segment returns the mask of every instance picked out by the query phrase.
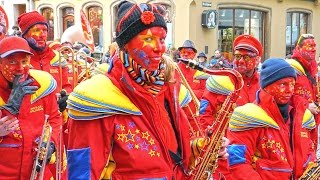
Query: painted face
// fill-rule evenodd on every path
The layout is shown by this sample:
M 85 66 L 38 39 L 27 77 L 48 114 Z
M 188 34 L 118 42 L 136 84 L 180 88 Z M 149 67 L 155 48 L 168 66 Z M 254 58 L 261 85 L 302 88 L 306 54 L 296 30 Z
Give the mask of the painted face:
M 181 58 L 188 59 L 195 59 L 193 58 L 197 55 L 196 54 L 192 48 L 183 48 L 180 50 L 180 54 Z
M 6 79 L 10 82 L 13 82 L 15 76 L 18 75 L 23 75 L 23 74 L 27 75 L 29 71 L 30 57 L 31 56 L 27 54 L 22 52 L 18 52 L 1 59 L 0 62 L 0 68 L 1 72 L 5 79 Z
M 293 77 L 288 77 L 279 80 L 271 84 L 264 88 L 264 90 L 268 93 L 273 96 L 276 103 L 281 105 L 286 104 L 288 103 L 294 92 L 295 80 Z
M 129 55 L 139 64 L 144 68 L 145 68 L 151 71 L 157 70 L 162 59 L 162 56 L 166 50 L 165 40 L 166 36 L 166 31 L 164 28 L 160 27 L 152 27 L 141 32 L 128 42 L 125 46 L 125 48 Z
M 46 45 L 47 38 L 48 34 L 48 30 L 46 25 L 42 24 L 37 24 L 33 26 L 32 26 L 24 36 L 24 37 L 28 42 L 30 46 L 30 47 L 36 51 L 42 51 L 45 49 Z
M 244 49 L 239 49 L 241 50 L 236 50 L 234 54 L 234 60 L 235 68 L 239 73 L 244 74 L 248 74 L 254 71 L 255 68 L 258 63 L 257 56 L 256 54 Z
M 316 44 L 314 40 L 309 38 L 310 39 L 305 39 L 303 42 L 302 47 L 299 47 L 300 54 L 301 54 L 304 59 L 308 61 L 312 61 L 315 60 L 316 54 Z

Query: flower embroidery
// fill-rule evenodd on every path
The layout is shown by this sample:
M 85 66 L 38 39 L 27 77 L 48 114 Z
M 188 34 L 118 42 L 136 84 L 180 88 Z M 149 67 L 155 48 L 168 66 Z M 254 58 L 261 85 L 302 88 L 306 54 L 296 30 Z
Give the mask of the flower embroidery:
M 143 23 L 143 24 L 147 25 L 153 23 L 155 19 L 154 13 L 150 11 L 144 11 L 141 15 L 141 20 Z

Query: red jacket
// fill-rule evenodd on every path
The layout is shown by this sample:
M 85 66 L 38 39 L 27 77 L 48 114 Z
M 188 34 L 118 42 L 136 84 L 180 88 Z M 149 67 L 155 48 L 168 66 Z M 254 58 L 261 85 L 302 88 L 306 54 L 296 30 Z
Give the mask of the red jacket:
M 166 83 L 161 91 L 155 96 L 148 92 L 143 88 L 132 80 L 125 69 L 121 61 L 116 57 L 114 57 L 111 70 L 107 76 L 120 91 L 119 93 L 124 95 L 141 111 L 142 115 L 124 115 L 120 114 L 102 118 L 97 118 L 89 120 L 77 120 L 71 119 L 69 131 L 68 161 L 69 173 L 69 179 L 80 178 L 88 179 L 89 177 L 93 180 L 99 179 L 111 153 L 116 164 L 116 168 L 112 174 L 112 179 L 119 180 L 152 178 L 179 179 L 184 179 L 182 168 L 174 163 L 169 154 L 168 148 L 170 147 L 169 142 L 176 138 L 181 154 L 183 166 L 186 170 L 190 154 L 190 141 L 188 131 L 187 120 L 182 110 L 180 109 L 178 99 L 179 83 L 171 84 Z M 88 88 L 98 78 L 105 75 L 96 75 L 90 79 L 81 83 L 69 97 L 69 113 L 70 117 L 77 117 L 72 114 L 73 106 L 76 102 L 72 101 L 80 89 L 86 87 L 84 92 L 88 95 L 92 89 Z M 172 137 L 169 132 L 162 124 L 163 121 L 168 121 L 168 114 L 164 107 L 164 97 L 170 103 L 169 107 L 172 113 L 172 121 L 175 132 Z M 111 93 L 111 87 L 104 90 L 100 88 L 101 93 Z M 120 102 L 120 98 L 112 102 Z M 103 81 L 99 81 L 99 84 L 106 83 Z
M 253 75 L 251 77 L 241 76 L 243 77 L 244 85 L 242 89 L 240 91 L 239 97 L 236 104 L 238 105 L 236 106 L 241 106 L 247 103 L 254 102 L 256 98 L 256 93 L 259 89 L 260 88 L 259 79 L 259 75 L 258 71 L 255 71 Z
M 45 114 L 50 115 L 48 120 L 52 128 L 52 140 L 57 146 L 58 142 L 58 138 L 59 128 L 62 122 L 59 114 L 55 95 L 53 92 L 56 86 L 56 82 L 54 80 L 48 73 L 34 70 L 30 70 L 30 78 L 36 79 L 32 84 L 49 90 L 42 95 L 45 95 L 31 104 L 31 95 L 26 95 L 23 100 L 20 109 L 20 113 L 16 116 L 19 121 L 20 131 L 18 130 L 5 136 L 0 138 L 0 152 L 1 156 L 0 161 L 0 179 L 12 179 L 29 180 L 32 170 L 32 168 L 36 154 L 34 150 L 38 145 L 34 142 L 41 135 Z M 8 83 L 1 74 L 0 76 L 0 105 L 4 105 L 12 91 L 8 87 Z M 45 179 L 50 179 L 51 174 L 47 168 L 44 174 L 46 174 Z M 49 87 L 44 85 L 51 81 L 53 84 Z M 2 110 L 3 117 L 7 113 Z M 43 92 L 40 88 L 36 93 Z M 42 81 L 36 80 L 38 79 L 42 79 Z
M 231 145 L 228 149 L 230 154 L 229 159 L 230 167 L 232 174 L 235 179 L 255 180 L 262 179 L 268 180 L 273 179 L 279 179 L 284 180 L 289 179 L 292 175 L 296 180 L 301 176 L 309 162 L 315 160 L 315 155 L 310 137 L 310 130 L 302 120 L 307 108 L 307 104 L 303 102 L 299 96 L 292 96 L 291 103 L 289 109 L 292 119 L 292 130 L 290 130 L 290 119 L 285 123 L 279 110 L 277 104 L 273 101 L 272 97 L 264 91 L 259 91 L 259 95 L 257 101 L 257 107 L 251 103 L 235 109 L 230 121 L 230 130 L 227 137 L 231 140 Z M 313 117 L 309 111 L 311 121 L 315 124 Z
M 45 50 L 41 52 L 36 52 L 38 51 L 31 50 L 34 55 L 31 58 L 30 62 L 34 70 L 35 69 L 42 70 L 47 72 L 51 74 L 57 82 L 57 87 L 55 91 L 55 93 L 59 93 L 61 91 L 61 87 L 66 90 L 68 94 L 72 92 L 72 86 L 68 80 L 68 67 L 66 66 L 66 62 L 63 58 L 62 61 L 62 75 L 60 78 L 59 67 L 59 52 L 55 51 L 48 47 L 47 46 Z M 62 76 L 62 81 L 61 79 Z

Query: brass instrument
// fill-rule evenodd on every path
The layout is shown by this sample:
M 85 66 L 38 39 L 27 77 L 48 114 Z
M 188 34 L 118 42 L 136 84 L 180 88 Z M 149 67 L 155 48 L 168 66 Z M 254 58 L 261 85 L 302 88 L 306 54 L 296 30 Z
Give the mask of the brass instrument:
M 191 168 L 189 173 L 190 179 L 195 180 L 205 180 L 210 179 L 212 174 L 217 167 L 218 154 L 222 144 L 222 139 L 224 136 L 225 132 L 228 127 L 230 117 L 235 107 L 235 104 L 239 96 L 239 93 L 244 84 L 242 77 L 240 73 L 232 69 L 228 70 L 211 70 L 204 67 L 195 62 L 184 59 L 179 58 L 179 60 L 186 64 L 190 67 L 204 72 L 209 74 L 216 75 L 228 75 L 230 78 L 234 78 L 235 82 L 235 90 L 228 95 L 221 108 L 218 113 L 216 120 L 211 127 L 214 127 L 214 132 L 209 138 L 209 143 L 202 149 L 198 158 L 197 159 L 197 164 Z
M 44 177 L 44 172 L 47 160 L 47 155 L 50 144 L 50 140 L 52 132 L 52 128 L 49 124 L 48 121 L 49 115 L 45 115 L 44 123 L 41 136 L 39 141 L 38 143 L 38 147 L 36 148 L 37 154 L 35 160 L 34 158 L 34 162 L 31 175 L 30 180 L 36 180 L 34 179 L 42 180 Z M 43 142 L 44 143 L 46 143 L 46 147 L 42 147 Z
M 194 93 L 192 89 L 188 83 L 178 65 L 169 57 L 164 56 L 167 61 L 170 61 L 170 65 L 172 65 L 174 69 L 178 72 L 181 79 L 182 83 L 190 93 L 192 100 L 194 103 L 194 107 L 195 105 L 196 112 L 192 112 L 192 110 L 188 104 L 187 107 L 191 114 L 193 114 L 193 119 L 197 127 L 197 130 L 194 129 L 191 125 L 189 121 L 188 122 L 189 127 L 191 136 L 192 137 L 204 136 L 204 134 L 201 129 L 199 124 L 196 118 L 197 117 L 199 116 L 200 103 L 198 99 Z
M 87 79 L 91 78 L 92 74 L 92 72 L 96 66 L 96 62 L 98 62 L 101 60 L 97 60 L 93 58 L 92 57 L 92 62 L 90 63 L 87 61 L 88 55 L 83 52 L 79 52 L 79 50 L 76 54 L 76 58 L 80 58 L 84 60 L 85 61 L 85 65 L 84 66 L 80 65 L 81 69 L 86 69 L 83 71 L 80 72 L 82 73 L 78 74 L 78 83 L 79 83 Z M 78 59 L 77 62 L 80 62 Z
M 305 170 L 303 174 L 299 179 L 300 180 L 318 180 L 320 177 L 320 162 L 318 159 L 318 162 L 310 162 L 306 170 Z
M 60 81 L 60 91 L 62 88 L 62 78 L 68 78 L 66 77 L 62 77 L 62 62 L 61 58 L 63 58 L 67 60 L 69 59 L 69 55 L 67 54 L 63 54 L 64 51 L 67 50 L 71 53 L 71 59 L 73 75 L 73 88 L 77 85 L 74 80 L 75 80 L 76 74 L 74 60 L 74 53 L 73 49 L 67 46 L 62 46 L 59 50 L 59 65 Z

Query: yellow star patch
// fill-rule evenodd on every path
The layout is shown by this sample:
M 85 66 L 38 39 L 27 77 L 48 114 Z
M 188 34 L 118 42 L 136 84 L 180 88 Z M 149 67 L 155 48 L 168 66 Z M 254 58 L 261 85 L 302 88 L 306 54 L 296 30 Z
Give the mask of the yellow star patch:
M 135 131 L 136 134 L 139 134 L 140 132 L 139 128 L 138 130 L 137 128 Z
M 125 126 L 124 125 L 120 125 L 121 131 L 125 131 Z
M 137 149 L 139 149 L 139 145 L 137 144 L 135 144 L 134 148 Z
M 142 138 L 144 138 L 148 140 L 149 136 L 150 136 L 148 132 L 149 131 L 145 132 L 142 132 Z
M 155 151 L 151 150 L 150 151 L 148 154 L 152 157 L 155 156 Z
M 154 139 L 150 138 L 149 142 L 151 146 L 152 145 L 155 144 L 154 141 Z
M 156 41 L 152 38 L 153 35 L 150 29 L 148 30 L 146 35 L 139 35 L 139 37 L 143 42 L 142 48 L 143 47 L 144 47 L 148 45 L 149 45 L 153 48 L 155 48 Z
M 130 129 L 129 131 L 128 129 L 128 133 L 126 134 L 124 134 L 126 139 L 126 141 L 124 142 L 126 142 L 130 141 L 135 142 L 134 138 L 135 134 L 132 134 Z
M 117 140 L 121 140 L 123 143 L 125 135 L 126 134 L 121 133 L 123 134 L 117 134 L 118 136 Z

